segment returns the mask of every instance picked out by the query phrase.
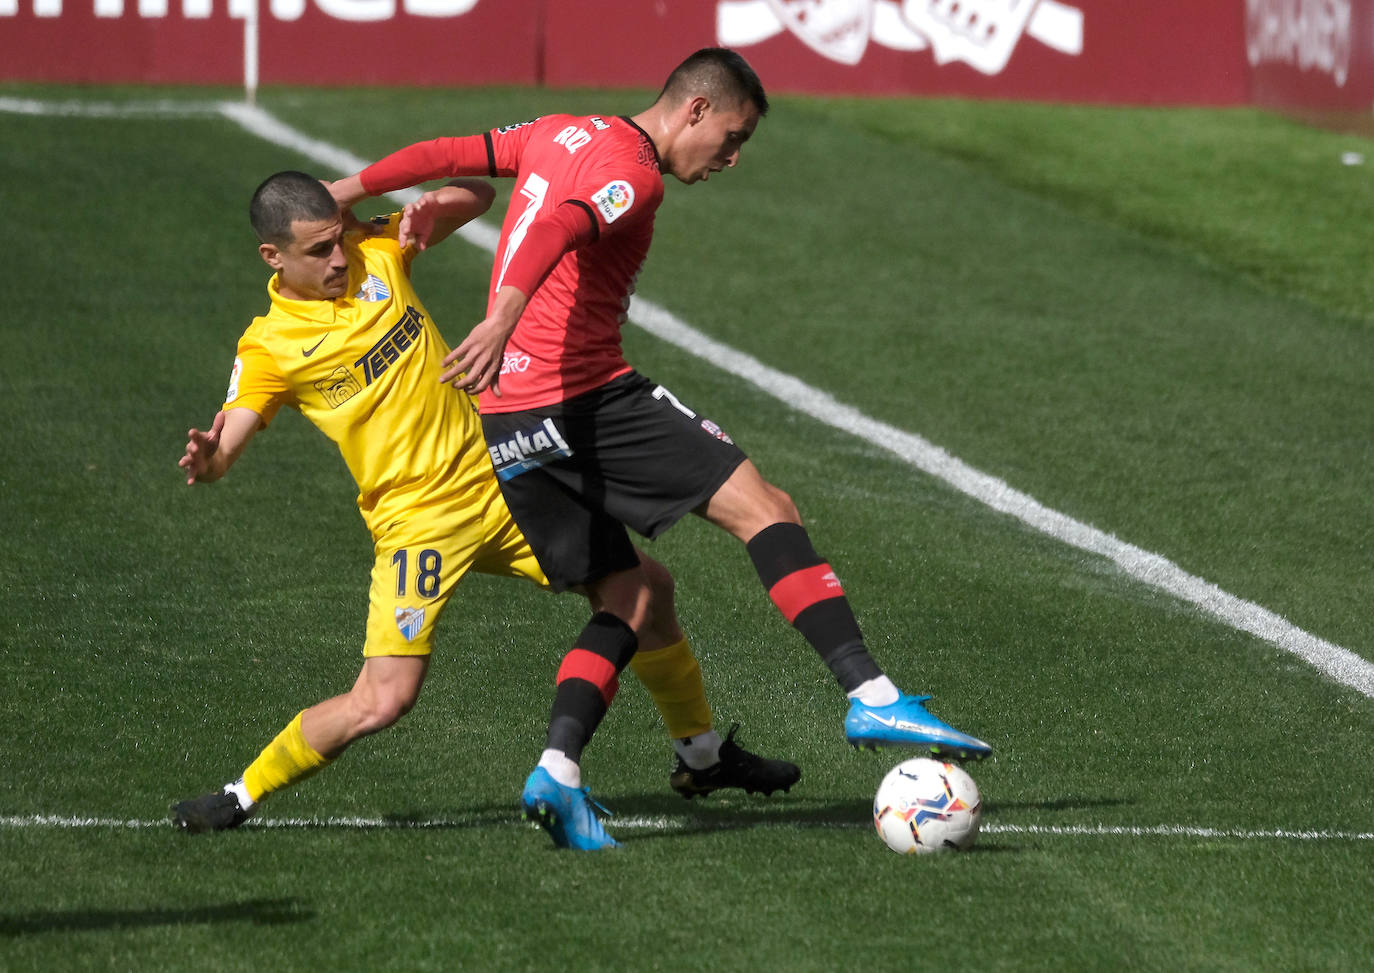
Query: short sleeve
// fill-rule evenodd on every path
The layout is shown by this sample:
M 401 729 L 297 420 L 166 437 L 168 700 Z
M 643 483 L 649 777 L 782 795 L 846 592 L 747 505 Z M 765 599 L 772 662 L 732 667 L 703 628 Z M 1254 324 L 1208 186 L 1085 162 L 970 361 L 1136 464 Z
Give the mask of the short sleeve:
M 260 415 L 263 428 L 269 424 L 279 408 L 291 399 L 290 388 L 272 356 L 264 347 L 246 336 L 240 341 L 223 407 L 226 411 L 232 408 L 248 408 Z

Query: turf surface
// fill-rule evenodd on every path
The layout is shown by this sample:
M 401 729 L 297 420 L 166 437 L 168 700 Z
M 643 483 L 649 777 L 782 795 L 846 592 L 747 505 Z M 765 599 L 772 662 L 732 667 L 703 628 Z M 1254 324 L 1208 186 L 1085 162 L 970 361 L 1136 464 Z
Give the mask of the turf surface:
M 866 823 L 871 792 L 897 754 L 856 755 L 842 744 L 840 695 L 810 651 L 775 615 L 736 545 L 698 522 L 683 523 L 652 548 L 672 569 L 722 729 L 738 719 L 746 745 L 800 762 L 805 776 L 789 796 L 681 801 L 665 785 L 672 761 L 652 706 L 629 678 L 585 764 L 624 849 L 611 855 L 562 855 L 518 820 L 514 798 L 541 744 L 552 674 L 584 608 L 512 583 L 474 578 L 447 614 L 431 678 L 416 712 L 293 791 L 275 796 L 254 828 L 193 840 L 159 824 L 169 803 L 233 777 L 299 708 L 347 687 L 356 671 L 370 552 L 342 461 L 305 421 L 283 416 L 221 485 L 189 491 L 175 468 L 187 427 L 213 415 L 240 330 L 264 305 L 265 274 L 245 221 L 246 197 L 267 172 L 316 165 L 214 117 L 0 117 L 0 166 L 12 229 L 0 375 L 0 487 L 3 491 L 0 752 L 0 965 L 7 969 L 892 969 L 1356 969 L 1374 954 L 1367 902 L 1374 898 L 1374 704 L 1298 660 L 946 487 L 874 445 L 834 431 L 689 355 L 630 329 L 630 360 L 723 426 L 802 507 L 818 546 L 838 567 L 878 657 L 907 689 L 934 692 L 936 712 L 997 746 L 997 757 L 972 769 L 987 799 L 986 832 L 970 854 L 909 861 L 887 852 Z M 670 186 L 639 292 L 708 333 L 892 425 L 918 433 L 1052 507 L 1138 545 L 1371 659 L 1373 313 L 1363 259 L 1374 243 L 1369 170 L 1340 161 L 1373 145 L 1254 112 L 1128 111 L 934 101 L 779 99 L 735 170 L 696 187 Z M 411 140 L 519 120 L 547 110 L 634 112 L 645 92 L 265 91 L 262 105 L 299 130 L 369 158 Z M 478 319 L 489 257 L 456 241 L 424 257 L 416 279 L 451 338 Z M 221 91 L 6 87 L 0 97 L 202 103 Z

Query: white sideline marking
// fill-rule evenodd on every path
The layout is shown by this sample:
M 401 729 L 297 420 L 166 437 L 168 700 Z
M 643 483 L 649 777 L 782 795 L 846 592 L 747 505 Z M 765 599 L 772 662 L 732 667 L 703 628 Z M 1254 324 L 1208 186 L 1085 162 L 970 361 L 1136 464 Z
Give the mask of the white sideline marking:
M 167 100 L 119 103 L 90 102 L 77 100 L 51 101 L 5 96 L 0 96 L 0 112 L 24 115 L 102 118 L 169 117 L 211 117 L 224 114 L 222 103 Z
M 1193 605 L 1231 627 L 1258 637 L 1305 661 L 1333 680 L 1374 699 L 1374 663 L 1349 650 L 1304 631 L 1268 609 L 1228 593 L 1164 558 L 1048 508 L 1000 479 L 973 468 L 922 437 L 874 419 L 795 378 L 703 334 L 660 306 L 636 295 L 631 306 L 631 320 L 651 334 L 746 381 L 814 419 L 880 447 L 974 499 L 1066 544 L 1111 560 L 1130 576 Z M 217 110 L 252 134 L 347 174 L 362 168 L 368 161 L 330 144 L 304 135 L 255 105 L 225 102 Z M 476 221 L 458 231 L 467 241 L 494 253 L 499 231 Z M 38 113 L 44 104 L 55 104 L 54 113 L 68 112 L 74 103 L 45 103 L 28 100 L 0 98 L 0 109 Z M 416 197 L 413 192 L 388 194 L 402 203 Z M 151 102 L 150 109 L 167 103 L 180 112 L 184 103 Z
M 987 823 L 980 830 L 981 834 L 1017 834 L 1068 837 L 1169 837 L 1205 839 L 1320 841 L 1374 841 L 1374 832 L 1268 829 L 1235 829 L 1180 825 L 1135 826 L 1095 825 L 1027 825 Z M 474 827 L 536 827 L 515 817 L 513 812 L 510 820 L 494 821 L 488 818 L 440 818 L 409 821 L 372 817 L 266 818 L 249 820 L 243 828 L 266 829 L 313 829 L 414 830 Z M 743 822 L 719 822 L 688 816 L 655 816 L 651 817 L 612 817 L 606 822 L 614 831 L 666 831 L 674 829 L 750 830 L 759 828 L 869 830 L 870 821 L 802 821 L 759 818 Z M 51 815 L 0 816 L 0 828 L 44 828 L 66 830 L 113 828 L 130 830 L 171 829 L 171 821 Z
M 797 379 L 695 330 L 665 310 L 635 297 L 631 310 L 636 322 L 660 338 L 751 383 L 810 417 L 885 449 L 964 494 L 1069 545 L 1110 559 L 1130 576 L 1192 604 L 1234 628 L 1256 636 L 1294 654 L 1333 679 L 1374 699 L 1374 663 L 1344 648 L 1305 632 L 1270 610 L 1230 594 L 1211 583 L 1189 574 L 1167 559 L 1047 507 L 998 478 L 975 469 L 924 438 L 872 418 Z

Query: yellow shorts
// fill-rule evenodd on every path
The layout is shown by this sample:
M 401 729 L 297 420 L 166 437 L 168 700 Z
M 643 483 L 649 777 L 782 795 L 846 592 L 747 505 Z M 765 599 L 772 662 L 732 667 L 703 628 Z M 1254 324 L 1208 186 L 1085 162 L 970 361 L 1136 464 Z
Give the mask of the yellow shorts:
M 432 649 L 434 628 L 451 595 L 468 571 L 525 579 L 547 589 L 549 582 L 511 515 L 493 478 L 481 492 L 443 504 L 417 508 L 404 520 L 392 524 L 376 537 L 364 656 L 427 655 Z

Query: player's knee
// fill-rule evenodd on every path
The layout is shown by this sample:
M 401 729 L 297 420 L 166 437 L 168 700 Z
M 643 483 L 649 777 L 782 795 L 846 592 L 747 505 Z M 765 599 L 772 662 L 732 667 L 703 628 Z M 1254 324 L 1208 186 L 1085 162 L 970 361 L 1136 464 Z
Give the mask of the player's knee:
M 617 617 L 637 633 L 643 631 L 649 622 L 654 595 L 647 571 L 641 569 L 618 572 L 596 582 L 589 594 L 594 610 L 607 612 Z
M 415 704 L 418 693 L 410 691 L 408 687 L 386 687 L 379 689 L 370 687 L 356 694 L 354 710 L 357 736 L 365 736 L 392 726 L 411 710 Z
M 649 599 L 644 613 L 642 626 L 636 630 L 642 648 L 658 648 L 680 641 L 684 636 L 676 615 L 675 600 L 675 581 L 668 569 L 641 552 L 641 559 L 648 583 Z
M 795 503 L 789 494 L 780 488 L 765 481 L 765 506 L 772 518 L 772 523 L 801 523 L 800 513 Z
M 787 492 L 769 482 L 760 480 L 756 488 L 751 492 L 747 525 L 744 530 L 737 533 L 746 539 L 771 526 L 780 523 L 801 524 L 800 513 L 795 503 Z
M 698 513 L 746 543 L 759 532 L 776 523 L 801 523 L 799 511 L 788 493 L 764 479 L 752 463 L 746 463 L 739 468 Z
M 653 604 L 659 606 L 671 606 L 675 592 L 675 580 L 669 570 L 664 566 L 641 552 L 640 559 L 647 578 Z

